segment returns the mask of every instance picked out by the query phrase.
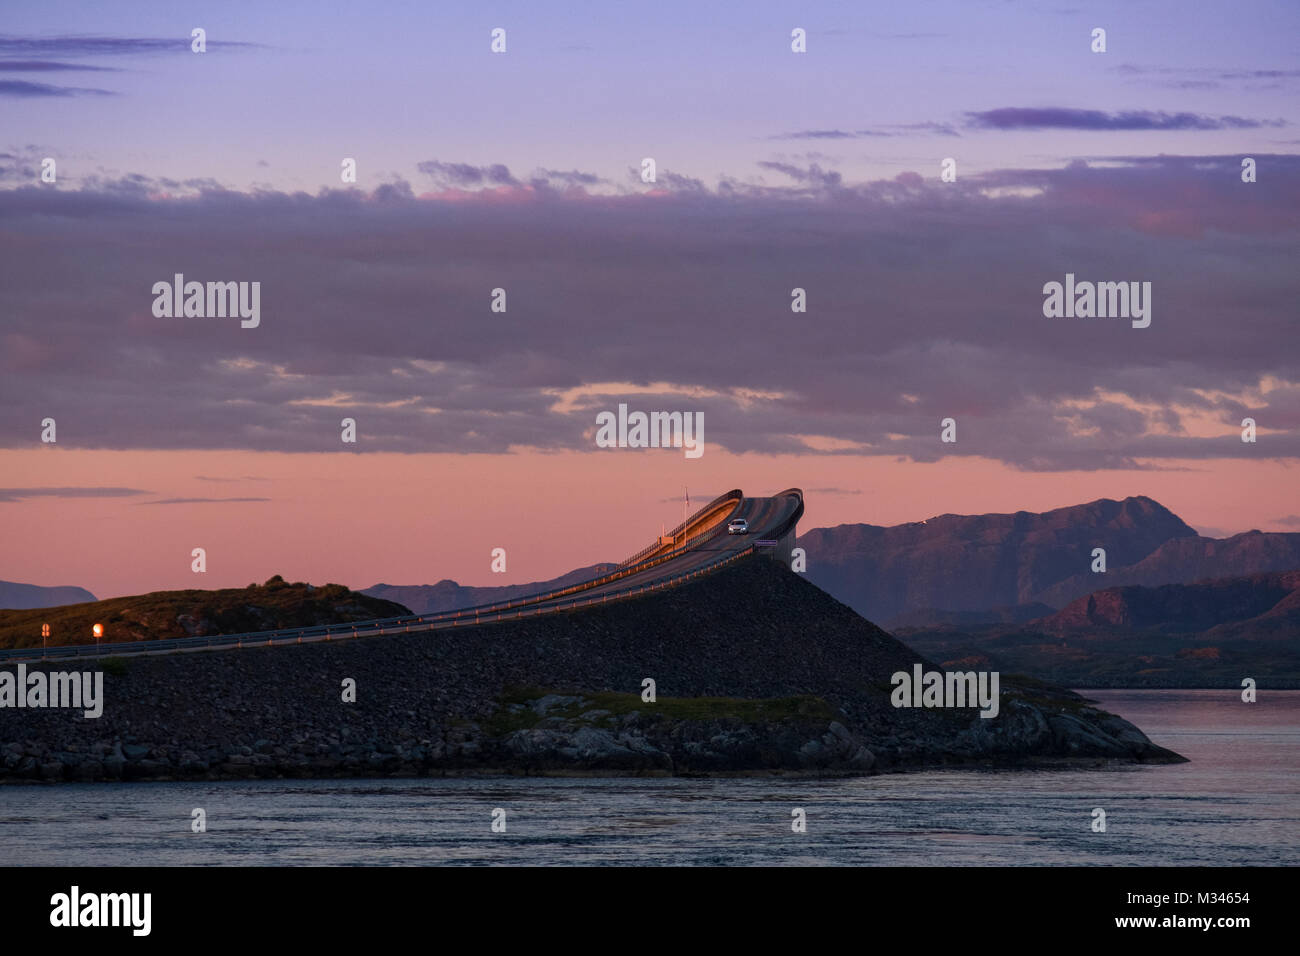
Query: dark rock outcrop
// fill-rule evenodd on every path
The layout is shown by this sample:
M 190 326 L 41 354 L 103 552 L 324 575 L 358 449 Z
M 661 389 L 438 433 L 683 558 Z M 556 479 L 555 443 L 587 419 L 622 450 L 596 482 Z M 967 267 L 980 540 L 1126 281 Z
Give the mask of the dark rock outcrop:
M 0 780 L 113 780 L 402 775 L 472 772 L 729 773 L 749 772 L 858 773 L 944 763 L 995 764 L 1070 760 L 1178 760 L 1129 725 L 1094 709 L 1070 691 L 1003 677 L 999 717 L 985 720 L 973 709 L 896 709 L 890 704 L 890 674 L 928 661 L 781 565 L 754 557 L 669 591 L 543 617 L 459 629 L 277 647 L 124 658 L 106 668 L 104 716 L 93 720 L 66 710 L 0 709 Z M 356 703 L 342 702 L 343 680 L 356 681 Z M 654 679 L 657 700 L 641 699 L 644 678 Z M 87 662 L 44 667 L 49 670 L 97 666 Z

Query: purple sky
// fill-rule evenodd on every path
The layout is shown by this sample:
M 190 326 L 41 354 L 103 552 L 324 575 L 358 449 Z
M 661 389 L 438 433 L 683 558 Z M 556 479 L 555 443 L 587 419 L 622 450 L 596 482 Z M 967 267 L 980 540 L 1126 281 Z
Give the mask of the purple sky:
M 756 2 L 720 5 L 675 2 L 570 6 L 551 3 L 434 4 L 413 2 L 321 6 L 315 3 L 47 3 L 10 5 L 0 37 L 0 104 L 12 145 L 32 145 L 59 155 L 68 187 L 97 175 L 213 180 L 232 188 L 316 189 L 337 183 L 341 157 L 356 157 L 364 189 L 401 176 L 419 192 L 431 184 L 417 170 L 422 160 L 506 165 L 525 178 L 535 169 L 580 170 L 628 186 L 628 170 L 648 154 L 663 168 L 715 185 L 721 177 L 783 181 L 758 167 L 760 161 L 822 162 L 855 181 L 933 169 L 944 155 L 959 158 L 963 172 L 1065 163 L 1084 154 L 1277 152 L 1295 142 L 1300 7 L 1291 2 L 1020 3 L 961 0 L 899 4 Z M 979 119 L 994 110 L 1193 114 L 1223 129 L 1143 128 L 1098 138 L 1095 121 L 1048 127 Z M 208 53 L 190 53 L 189 32 L 198 25 L 208 31 Z M 489 53 L 489 32 L 507 29 L 507 53 Z M 808 53 L 790 53 L 792 28 L 807 30 Z M 1107 29 L 1107 53 L 1089 51 L 1094 27 Z
M 949 511 L 1051 507 L 1112 493 L 1178 494 L 1169 474 L 1210 475 L 1180 513 L 1218 531 L 1286 524 L 1289 470 L 1300 456 L 1300 349 L 1295 345 L 1300 178 L 1296 5 L 1104 4 L 1084 10 L 1028 4 L 746 5 L 725 13 L 675 3 L 573 15 L 531 3 L 444 13 L 425 3 L 320 13 L 311 6 L 107 5 L 90 10 L 54 3 L 13 10 L 0 40 L 0 329 L 0 519 L 11 533 L 43 526 L 51 546 L 36 569 L 14 554 L 0 561 L 0 578 L 78 584 L 113 592 L 162 586 L 178 520 L 207 528 L 261 522 L 319 478 L 321 456 L 396 452 L 418 464 L 465 458 L 478 482 L 504 459 L 555 484 L 529 504 L 542 529 L 526 541 L 526 580 L 634 550 L 675 507 L 641 510 L 697 477 L 703 490 L 830 487 L 823 519 L 885 523 Z M 689 473 L 678 452 L 644 455 L 646 485 L 620 518 L 647 529 L 547 550 L 599 466 L 592 439 L 597 410 L 633 407 L 704 412 L 709 465 Z M 151 286 L 180 272 L 188 279 L 260 281 L 262 324 L 243 330 L 236 319 L 155 318 Z M 1151 282 L 1153 322 L 1044 318 L 1042 286 L 1069 273 L 1082 280 Z M 299 577 L 414 583 L 442 575 L 489 584 L 454 558 L 406 566 L 375 555 L 367 565 L 301 561 Z M 69 557 L 87 520 L 147 526 L 97 586 L 92 567 Z M 151 464 L 103 481 L 104 458 L 32 457 L 46 415 L 59 421 L 58 454 L 137 453 Z M 190 458 L 199 452 L 238 454 L 237 488 L 205 494 Z M 310 509 L 278 529 L 281 565 L 319 547 Z M 337 498 L 371 500 L 385 473 L 347 466 Z M 961 508 L 935 498 L 937 466 L 963 485 Z M 519 537 L 517 517 L 487 516 L 492 541 Z M 262 475 L 257 455 L 275 456 L 273 487 L 238 478 Z M 339 445 L 341 417 L 359 420 L 359 445 Z M 645 155 L 657 159 L 658 182 L 647 186 L 634 172 Z M 939 419 L 958 419 L 958 443 L 939 442 Z M 339 182 L 340 159 L 358 159 L 357 185 Z M 507 54 L 489 53 L 489 30 L 507 29 Z M 808 30 L 808 53 L 790 53 L 792 27 Z M 189 52 L 193 26 L 207 29 L 208 53 Z M 508 289 L 508 313 L 487 308 L 494 287 Z M 1244 416 L 1258 420 L 1259 442 L 1239 441 Z M 57 184 L 38 181 L 45 156 L 58 161 Z M 1107 29 L 1107 54 L 1088 51 L 1095 26 Z M 791 313 L 791 288 L 807 289 L 808 312 Z M 942 158 L 957 159 L 957 182 L 939 181 Z M 1258 182 L 1241 182 L 1243 156 L 1257 160 Z M 235 560 L 225 565 L 238 585 L 254 572 Z M 132 493 L 59 492 L 74 486 Z

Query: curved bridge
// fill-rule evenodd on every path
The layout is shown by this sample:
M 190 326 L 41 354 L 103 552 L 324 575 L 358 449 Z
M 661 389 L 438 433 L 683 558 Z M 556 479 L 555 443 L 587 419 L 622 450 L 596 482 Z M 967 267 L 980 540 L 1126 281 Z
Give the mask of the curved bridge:
M 0 662 L 110 657 L 303 643 L 461 627 L 561 612 L 676 586 L 760 550 L 788 563 L 798 521 L 805 509 L 801 489 L 791 488 L 771 497 L 747 498 L 738 488 L 714 499 L 679 526 L 608 573 L 562 589 L 459 610 L 370 621 L 246 633 L 104 644 L 68 645 L 46 648 L 24 648 L 0 651 Z M 728 535 L 726 525 L 732 518 L 746 518 L 750 526 L 748 535 Z

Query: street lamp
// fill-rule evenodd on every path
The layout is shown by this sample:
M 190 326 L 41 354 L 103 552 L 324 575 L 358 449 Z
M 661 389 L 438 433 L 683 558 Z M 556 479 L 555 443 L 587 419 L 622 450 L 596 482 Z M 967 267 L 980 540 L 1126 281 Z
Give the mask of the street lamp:
M 42 660 L 45 660 L 46 656 L 46 639 L 48 638 L 50 631 L 49 624 L 47 623 L 42 625 Z
M 99 623 L 94 623 L 92 630 L 97 643 L 97 648 L 100 646 L 99 643 L 103 633 L 103 626 Z
M 688 519 L 689 505 L 689 494 L 688 487 L 684 486 L 684 503 L 682 533 L 682 544 L 685 545 L 686 539 L 686 524 Z

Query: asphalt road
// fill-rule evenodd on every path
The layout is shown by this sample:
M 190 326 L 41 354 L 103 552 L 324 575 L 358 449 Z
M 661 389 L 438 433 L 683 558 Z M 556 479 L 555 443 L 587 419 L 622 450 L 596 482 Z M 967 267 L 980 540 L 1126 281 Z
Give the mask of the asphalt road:
M 660 564 L 607 583 L 586 588 L 574 594 L 538 603 L 532 606 L 567 606 L 574 601 L 615 594 L 670 576 L 676 576 L 698 570 L 728 555 L 744 550 L 759 540 L 772 537 L 781 524 L 794 513 L 800 502 L 794 495 L 766 498 L 744 498 L 726 520 L 739 517 L 748 519 L 750 531 L 745 535 L 728 535 L 725 521 L 712 536 L 692 546 L 688 551 Z

